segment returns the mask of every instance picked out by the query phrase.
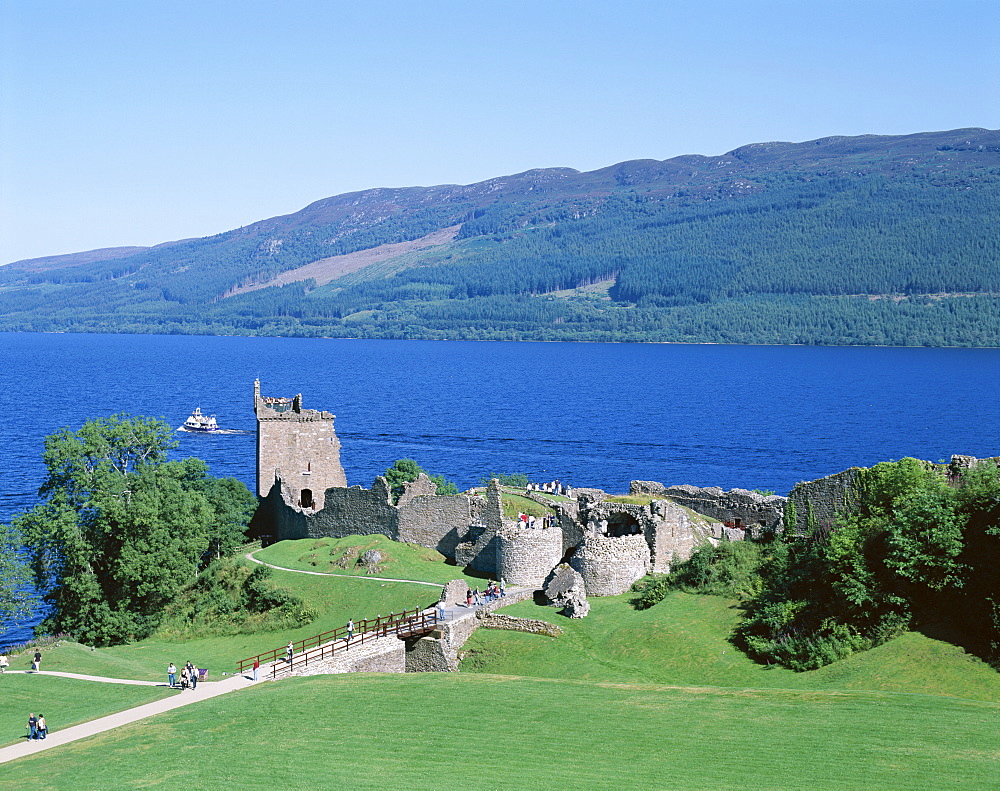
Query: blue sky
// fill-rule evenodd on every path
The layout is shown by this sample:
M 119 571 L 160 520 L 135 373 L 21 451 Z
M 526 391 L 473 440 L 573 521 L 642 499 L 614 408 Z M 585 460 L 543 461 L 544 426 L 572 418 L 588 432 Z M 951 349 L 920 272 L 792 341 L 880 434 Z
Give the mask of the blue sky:
M 0 0 L 0 262 L 109 246 L 149 244 L 218 232 L 294 210 L 325 196 L 373 187 L 472 182 L 536 167 L 567 166 L 586 171 L 636 157 L 663 159 L 686 153 L 719 154 L 746 143 L 773 140 L 801 141 L 834 134 L 898 134 L 973 126 L 1000 128 L 1000 3 L 974 0 L 886 2 L 730 2 L 449 1 L 367 2 L 139 2 Z

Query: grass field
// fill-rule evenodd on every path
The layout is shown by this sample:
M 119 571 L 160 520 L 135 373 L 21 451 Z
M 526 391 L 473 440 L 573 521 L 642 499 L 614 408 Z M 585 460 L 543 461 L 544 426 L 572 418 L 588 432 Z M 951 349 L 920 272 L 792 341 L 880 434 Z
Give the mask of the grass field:
M 23 740 L 28 713 L 44 714 L 50 731 L 60 730 L 78 723 L 137 706 L 177 693 L 162 687 L 130 686 L 41 675 L 3 674 L 0 678 L 0 746 Z M 0 788 L 4 783 L 5 766 L 0 772 Z
M 42 789 L 314 789 L 718 789 L 925 789 L 994 787 L 1000 750 L 995 727 L 1000 705 L 914 695 L 693 688 L 545 680 L 469 674 L 423 674 L 383 676 L 359 675 L 286 680 L 206 701 L 2 767 L 3 786 Z
M 1000 754 L 1000 674 L 956 646 L 913 633 L 819 670 L 801 673 L 755 664 L 726 641 L 740 613 L 734 600 L 674 592 L 649 610 L 635 611 L 624 596 L 592 599 L 589 617 L 572 621 L 529 601 L 509 606 L 503 612 L 557 623 L 565 632 L 560 638 L 481 629 L 467 642 L 461 673 L 330 676 L 284 680 L 206 701 L 1 767 L 0 786 L 62 789 L 375 788 L 426 789 L 897 789 L 998 788 L 994 770 Z M 43 667 L 119 677 L 162 679 L 168 661 L 229 670 L 237 659 L 361 618 L 431 603 L 438 595 L 430 586 L 274 571 L 274 581 L 295 590 L 322 614 L 314 623 L 296 630 L 175 642 L 152 640 L 98 651 L 70 643 L 44 651 Z M 166 691 L 29 676 L 0 678 L 0 726 L 12 739 L 22 734 L 27 712 L 41 709 L 54 728 L 151 700 Z M 387 554 L 382 576 L 442 582 L 462 576 L 428 551 L 378 537 L 277 543 L 257 555 L 277 565 L 315 571 L 313 553 L 359 553 L 370 546 Z M 13 664 L 28 666 L 27 654 Z
M 733 600 L 675 592 L 648 610 L 636 611 L 628 603 L 628 595 L 590 599 L 591 611 L 585 619 L 572 620 L 557 615 L 556 609 L 525 602 L 504 609 L 504 613 L 556 622 L 565 632 L 558 640 L 514 632 L 478 630 L 465 645 L 464 671 L 586 680 L 768 688 L 874 690 L 944 695 L 988 701 L 1000 701 L 1000 673 L 956 646 L 910 632 L 875 649 L 805 674 L 756 664 L 726 641 L 740 614 Z
M 172 661 L 179 666 L 190 659 L 197 667 L 209 669 L 212 678 L 219 678 L 223 671 L 232 671 L 238 660 L 344 625 L 349 618 L 375 617 L 437 602 L 439 592 L 432 587 L 407 583 L 384 583 L 367 579 L 320 577 L 275 570 L 273 580 L 279 584 L 293 589 L 319 612 L 319 617 L 308 625 L 292 629 L 257 634 L 213 636 L 180 641 L 152 638 L 132 644 L 94 650 L 74 643 L 64 643 L 54 648 L 43 650 L 43 669 L 144 680 L 164 680 L 167 664 Z M 28 669 L 31 659 L 28 652 L 11 660 L 12 669 Z

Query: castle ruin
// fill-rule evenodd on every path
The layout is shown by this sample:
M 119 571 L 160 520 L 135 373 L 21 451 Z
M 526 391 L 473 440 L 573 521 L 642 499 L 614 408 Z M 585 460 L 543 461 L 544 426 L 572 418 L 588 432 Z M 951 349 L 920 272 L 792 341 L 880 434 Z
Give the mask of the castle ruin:
M 576 499 L 564 499 L 529 490 L 524 495 L 546 507 L 555 519 L 539 520 L 536 527 L 504 516 L 501 489 L 495 480 L 485 490 L 453 495 L 436 495 L 434 482 L 422 475 L 408 485 L 395 503 L 385 478 L 378 476 L 370 489 L 347 485 L 331 413 L 302 409 L 301 394 L 291 398 L 262 397 L 257 381 L 254 398 L 257 426 L 258 494 L 263 500 L 255 530 L 273 540 L 375 534 L 435 549 L 461 565 L 504 579 L 511 584 L 540 587 L 551 571 L 565 561 L 582 577 L 587 595 L 615 595 L 625 592 L 637 580 L 651 572 L 664 573 L 704 542 L 743 539 L 745 525 L 772 525 L 779 520 L 785 498 L 719 490 L 700 490 L 715 496 L 716 510 L 706 515 L 672 498 L 675 490 L 682 496 L 692 487 L 666 487 L 648 482 L 632 482 L 632 495 L 649 495 L 647 504 L 633 502 L 647 497 L 614 498 L 597 489 L 578 489 Z M 711 496 L 688 498 L 704 507 Z

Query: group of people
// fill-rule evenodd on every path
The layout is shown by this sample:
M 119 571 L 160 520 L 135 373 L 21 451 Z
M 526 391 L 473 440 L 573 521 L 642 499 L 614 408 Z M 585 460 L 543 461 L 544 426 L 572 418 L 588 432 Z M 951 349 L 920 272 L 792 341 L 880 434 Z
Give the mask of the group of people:
M 554 514 L 550 514 L 540 517 L 519 512 L 518 517 L 518 521 L 522 527 L 535 528 L 537 527 L 546 528 L 554 527 L 556 523 L 556 518 Z
M 547 483 L 529 483 L 526 487 L 527 492 L 535 491 L 559 496 L 572 497 L 572 491 L 570 487 L 564 485 L 558 479 Z
M 189 660 L 182 668 L 178 678 L 177 669 L 173 662 L 169 663 L 167 670 L 169 687 L 174 688 L 179 684 L 181 690 L 191 688 L 192 690 L 196 689 L 199 677 L 199 670 Z
M 467 589 L 466 602 L 467 607 L 478 606 L 482 604 L 491 602 L 506 595 L 506 582 L 502 576 L 498 582 L 490 580 L 484 592 L 481 593 L 478 587 L 474 589 Z
M 47 725 L 44 716 L 40 714 L 36 716 L 34 713 L 30 713 L 28 719 L 26 727 L 28 731 L 27 738 L 30 740 L 44 740 L 47 735 Z

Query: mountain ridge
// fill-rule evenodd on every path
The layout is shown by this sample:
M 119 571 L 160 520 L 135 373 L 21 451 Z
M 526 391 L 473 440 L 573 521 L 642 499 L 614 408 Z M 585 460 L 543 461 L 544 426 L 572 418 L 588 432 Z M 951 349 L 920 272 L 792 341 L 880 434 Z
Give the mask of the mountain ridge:
M 941 316 L 918 302 L 924 294 L 993 294 L 1000 291 L 1000 239 L 992 221 L 1000 195 L 1000 131 L 979 128 L 901 135 L 830 136 L 800 143 L 751 143 L 717 156 L 686 154 L 663 160 L 627 160 L 587 172 L 565 167 L 531 169 L 470 184 L 374 188 L 321 198 L 298 210 L 207 237 L 171 242 L 134 252 L 112 247 L 106 259 L 97 251 L 16 262 L 0 268 L 0 329 L 56 329 L 319 335 L 377 337 L 474 337 L 588 340 L 699 340 L 743 342 L 895 342 L 940 345 L 1000 345 L 1000 327 L 963 314 L 951 297 Z M 901 294 L 893 308 L 860 308 L 848 300 L 855 294 Z M 412 245 L 454 226 L 458 235 L 440 245 Z M 598 281 L 613 282 L 603 296 L 576 289 Z M 975 315 L 995 310 L 976 296 Z M 763 324 L 746 311 L 773 316 Z M 931 327 L 946 318 L 938 338 Z M 834 308 L 815 300 L 836 297 Z M 730 327 L 714 326 L 724 314 Z

